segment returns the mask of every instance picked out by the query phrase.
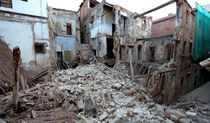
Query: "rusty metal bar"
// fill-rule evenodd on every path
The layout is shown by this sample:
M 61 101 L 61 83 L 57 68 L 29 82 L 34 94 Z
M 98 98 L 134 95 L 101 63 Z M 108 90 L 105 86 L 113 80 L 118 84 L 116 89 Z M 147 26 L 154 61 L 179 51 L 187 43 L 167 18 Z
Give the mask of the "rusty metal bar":
M 141 14 L 136 15 L 134 18 L 140 17 L 152 12 L 162 8 L 171 4 L 175 2 L 175 0 L 171 0 L 159 6 L 145 12 L 144 12 Z

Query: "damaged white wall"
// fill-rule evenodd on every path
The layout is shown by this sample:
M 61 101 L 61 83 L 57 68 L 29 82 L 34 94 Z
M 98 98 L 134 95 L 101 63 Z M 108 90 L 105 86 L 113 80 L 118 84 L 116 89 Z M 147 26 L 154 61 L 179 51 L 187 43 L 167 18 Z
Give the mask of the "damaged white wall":
M 63 60 L 67 62 L 70 62 L 76 59 L 76 38 L 77 34 L 76 30 L 77 22 L 77 13 L 73 11 L 67 10 L 62 9 L 52 8 L 52 11 L 50 12 L 52 16 L 52 18 L 55 24 L 56 38 L 56 51 L 58 52 L 62 52 L 63 56 L 64 56 Z M 71 34 L 67 34 L 67 25 L 71 26 Z
M 48 23 L 47 12 L 47 4 L 46 0 L 41 0 L 37 1 L 33 0 L 29 0 L 28 2 L 20 1 L 15 1 L 13 0 L 13 8 L 8 8 L 0 7 L 0 20 L 0 35 L 2 38 L 9 46 L 12 49 L 16 46 L 20 47 L 21 52 L 22 64 L 25 68 L 28 71 L 35 72 L 33 71 L 38 71 L 44 68 L 50 67 L 50 63 L 51 51 L 50 44 L 50 40 Z M 42 53 L 36 53 L 35 50 L 35 44 L 39 43 L 45 47 L 43 48 L 44 52 Z
M 37 16 L 47 17 L 47 0 L 29 0 L 25 1 L 19 0 L 12 0 L 12 9 L 10 8 L 0 7 L 0 10 L 12 12 L 24 14 L 34 15 Z
M 0 21 L 0 34 L 4 40 L 9 46 L 12 50 L 15 46 L 19 46 L 21 51 L 21 54 L 22 62 L 27 68 L 31 66 L 30 65 L 26 63 L 30 63 L 30 61 L 34 61 L 36 56 L 32 55 L 34 51 L 33 50 L 33 37 L 32 28 L 30 24 L 26 23 L 12 22 L 4 21 Z M 5 26 L 6 25 L 8 26 Z M 28 42 L 25 42 L 26 41 Z

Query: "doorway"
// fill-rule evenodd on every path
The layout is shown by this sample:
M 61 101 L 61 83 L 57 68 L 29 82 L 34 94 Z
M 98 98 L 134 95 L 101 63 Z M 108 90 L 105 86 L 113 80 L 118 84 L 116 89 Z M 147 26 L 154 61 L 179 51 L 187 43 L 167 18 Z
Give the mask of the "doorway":
M 155 47 L 150 47 L 151 60 L 155 60 Z
M 113 38 L 107 38 L 107 58 L 110 59 L 115 58 L 113 51 L 114 44 L 113 43 Z
M 173 52 L 174 46 L 171 44 L 167 44 L 165 50 L 166 48 L 166 53 L 165 51 L 166 56 L 166 60 L 169 60 L 173 58 Z

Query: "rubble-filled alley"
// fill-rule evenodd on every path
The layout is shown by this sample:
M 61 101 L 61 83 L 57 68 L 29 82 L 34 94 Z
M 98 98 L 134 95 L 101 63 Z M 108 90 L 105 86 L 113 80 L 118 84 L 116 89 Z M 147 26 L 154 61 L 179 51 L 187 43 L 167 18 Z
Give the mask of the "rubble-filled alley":
M 0 0 L 0 94 L 0 123 L 53 123 L 151 123 L 210 123 L 210 40 L 209 36 L 210 20 L 210 4 L 204 5 L 197 4 L 194 8 L 187 0 L 170 0 L 146 11 L 139 13 L 133 12 L 119 5 L 113 4 L 105 0 L 81 0 L 78 11 L 68 10 L 61 8 L 56 8 L 49 6 L 47 0 L 35 1 L 37 0 Z M 166 13 L 169 15 L 154 20 L 155 14 L 147 15 L 173 5 L 176 8 L 175 13 Z M 143 6 L 144 1 L 139 7 Z

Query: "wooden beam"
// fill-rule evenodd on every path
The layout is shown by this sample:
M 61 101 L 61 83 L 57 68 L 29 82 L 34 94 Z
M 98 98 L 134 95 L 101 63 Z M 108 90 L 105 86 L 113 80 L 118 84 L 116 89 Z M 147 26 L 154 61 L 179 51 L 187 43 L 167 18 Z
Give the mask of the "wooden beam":
M 132 62 L 132 58 L 131 49 L 129 49 L 129 54 L 130 66 L 131 73 L 132 79 L 133 82 L 135 78 L 134 77 L 134 72 Z
M 151 72 L 152 66 L 149 66 L 147 75 L 146 80 L 146 87 L 148 87 L 148 83 Z
M 21 61 L 21 57 L 19 56 L 21 56 L 21 52 L 19 48 L 20 47 L 15 47 L 13 50 L 13 64 L 15 71 L 15 76 L 14 80 L 15 80 L 13 84 L 13 103 L 16 107 L 16 111 L 17 111 L 18 105 L 18 99 L 19 85 L 19 66 Z
M 171 4 L 175 2 L 175 0 L 171 0 L 159 6 L 147 11 L 142 13 L 143 14 L 139 14 L 134 17 L 136 19 L 138 17 L 140 17 L 152 12 L 162 8 Z
M 141 72 L 144 67 L 144 64 L 142 64 L 140 70 L 139 71 L 139 75 L 142 75 Z
M 171 72 L 176 70 L 177 69 L 173 68 L 168 70 L 158 72 L 158 74 L 167 73 L 167 72 Z

